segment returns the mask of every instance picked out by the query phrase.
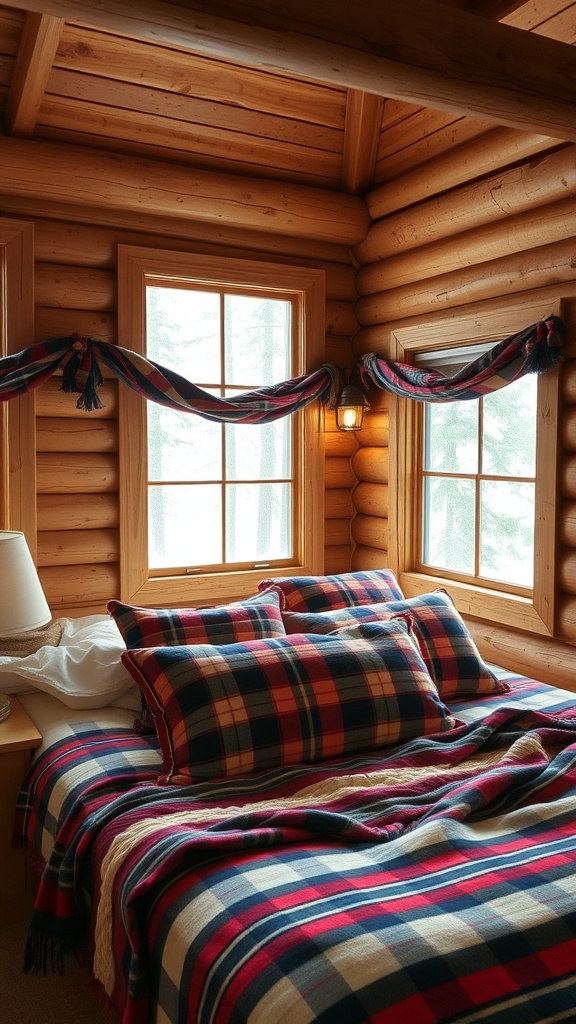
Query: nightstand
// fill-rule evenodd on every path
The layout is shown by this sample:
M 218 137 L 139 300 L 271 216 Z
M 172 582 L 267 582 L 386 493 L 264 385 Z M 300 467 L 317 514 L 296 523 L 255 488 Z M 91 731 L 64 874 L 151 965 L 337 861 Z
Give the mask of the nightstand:
M 25 916 L 31 909 L 34 889 L 28 857 L 22 851 L 11 847 L 15 809 L 19 791 L 32 757 L 32 751 L 41 744 L 42 737 L 17 699 L 11 696 L 11 711 L 8 717 L 0 722 L 0 925 L 17 920 Z

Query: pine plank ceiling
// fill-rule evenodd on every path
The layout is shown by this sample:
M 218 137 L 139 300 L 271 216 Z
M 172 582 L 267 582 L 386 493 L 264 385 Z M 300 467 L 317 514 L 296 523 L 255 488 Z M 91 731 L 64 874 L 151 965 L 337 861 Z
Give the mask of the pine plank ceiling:
M 352 86 L 342 87 L 321 72 L 317 79 L 228 57 L 228 49 L 205 42 L 195 50 L 188 37 L 181 47 L 146 30 L 122 33 L 118 26 L 129 21 L 110 18 L 88 0 L 48 0 L 0 6 L 0 111 L 4 136 L 68 143 L 244 176 L 311 185 L 359 195 L 452 147 L 488 132 L 499 118 L 462 116 L 461 110 L 448 110 L 439 103 L 410 102 Z M 441 5 L 429 0 L 428 8 L 457 18 L 460 11 L 571 46 L 576 40 L 576 3 L 565 0 L 447 0 Z M 543 132 L 564 141 L 576 141 L 576 106 L 570 127 L 570 106 L 560 97 L 557 103 L 558 117 L 568 125 L 565 133 Z M 143 9 L 170 8 L 184 14 L 189 6 L 147 0 Z M 121 0 L 113 0 L 106 10 L 127 7 Z M 557 80 L 550 85 L 557 99 L 561 91 Z M 233 3 L 218 4 L 218 11 L 234 9 Z M 131 11 L 143 12 L 142 0 Z M 347 9 L 354 11 L 357 5 L 346 0 Z

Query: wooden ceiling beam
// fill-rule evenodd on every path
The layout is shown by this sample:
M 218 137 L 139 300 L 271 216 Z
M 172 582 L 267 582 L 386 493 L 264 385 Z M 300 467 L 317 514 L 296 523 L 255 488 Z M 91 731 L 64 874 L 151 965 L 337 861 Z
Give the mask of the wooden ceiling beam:
M 30 137 L 34 132 L 49 76 L 51 72 L 64 23 L 63 19 L 29 11 L 26 18 L 17 56 L 13 77 L 7 99 L 5 114 L 5 127 L 8 134 L 23 137 Z
M 218 173 L 166 162 L 44 141 L 4 138 L 0 147 L 0 177 L 3 195 L 40 199 L 46 202 L 65 202 L 82 207 L 87 204 L 109 210 L 122 210 L 210 223 L 348 245 L 359 244 L 365 237 L 371 223 L 367 206 L 361 198 L 314 187 Z
M 11 0 L 11 6 L 81 22 L 112 32 L 275 71 L 475 117 L 569 141 L 576 141 L 576 51 L 568 45 L 429 0 L 403 0 L 400 5 L 377 0 L 318 0 L 313 5 L 307 0 L 218 0 L 187 0 L 186 5 L 163 0 L 106 0 L 105 5 L 93 0 Z

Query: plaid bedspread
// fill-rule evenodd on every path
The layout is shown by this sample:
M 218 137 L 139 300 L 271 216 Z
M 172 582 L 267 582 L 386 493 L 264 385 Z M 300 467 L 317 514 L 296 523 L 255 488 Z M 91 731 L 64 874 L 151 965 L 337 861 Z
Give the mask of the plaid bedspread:
M 122 729 L 111 733 L 83 728 L 37 760 L 22 794 L 16 834 L 48 849 L 47 831 L 56 837 L 41 884 L 27 950 L 28 968 L 41 969 L 50 953 L 88 946 L 95 978 L 123 1024 L 271 1024 L 389 1024 L 487 1021 L 496 1024 L 576 1020 L 576 700 L 518 679 L 508 698 L 501 695 L 469 706 L 469 721 L 452 733 L 416 740 L 386 754 L 190 787 L 156 786 L 158 753 L 153 742 Z M 69 781 L 68 796 L 56 819 L 51 813 L 64 777 Z

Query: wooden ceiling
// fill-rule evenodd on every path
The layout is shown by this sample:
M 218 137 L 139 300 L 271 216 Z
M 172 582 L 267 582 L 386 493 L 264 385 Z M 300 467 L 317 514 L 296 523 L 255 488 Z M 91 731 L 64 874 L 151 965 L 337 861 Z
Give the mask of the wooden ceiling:
M 527 104 L 551 127 L 542 134 L 576 142 L 575 65 L 571 64 L 571 85 L 562 88 L 566 49 L 527 50 L 516 67 L 509 61 L 508 84 L 515 77 L 516 96 L 499 105 L 506 83 L 498 81 L 493 89 L 496 114 L 488 109 L 490 92 L 480 93 L 475 118 L 462 115 L 467 93 L 445 100 L 440 69 L 427 67 L 419 37 L 414 32 L 414 54 L 404 50 L 399 59 L 406 76 L 394 78 L 396 99 L 361 87 L 365 69 L 346 64 L 339 76 L 328 68 L 338 50 L 343 54 L 342 31 L 321 29 L 325 45 L 318 44 L 318 81 L 309 57 L 306 76 L 291 71 L 305 60 L 304 50 L 289 49 L 299 33 L 286 31 L 286 55 L 269 57 L 270 68 L 250 59 L 248 44 L 237 46 L 243 61 L 229 59 L 234 47 L 209 36 L 214 27 L 206 21 L 194 47 L 196 23 L 191 8 L 199 5 L 146 0 L 131 5 L 124 0 L 109 0 L 105 10 L 87 0 L 27 0 L 0 8 L 0 109 L 4 136 L 66 143 L 248 177 L 304 184 L 360 195 L 451 147 L 483 134 L 500 121 L 521 130 Z M 576 3 L 559 0 L 450 0 L 441 5 L 428 0 L 406 0 L 429 10 L 445 37 L 448 16 L 454 39 L 465 39 L 468 63 L 485 60 L 485 38 L 497 44 L 496 22 L 572 46 L 576 40 Z M 280 14 L 268 17 L 256 3 L 247 19 L 246 5 L 217 4 L 217 13 L 229 16 L 236 5 L 254 32 L 278 32 Z M 541 104 L 522 93 L 527 66 L 539 55 L 543 58 L 535 74 L 543 97 Z M 153 31 L 154 10 L 184 17 L 181 47 L 175 20 L 163 34 Z M 376 74 L 383 47 L 373 47 L 364 64 Z M 318 24 L 325 12 L 341 10 L 334 0 L 318 0 Z M 346 0 L 345 8 L 360 17 L 358 5 Z M 414 101 L 430 87 L 430 102 Z M 230 22 L 221 17 L 223 39 Z M 411 87 L 415 63 L 421 70 Z M 299 0 L 282 6 L 295 11 Z M 493 72 L 485 63 L 484 79 Z M 403 98 L 412 87 L 414 99 Z

